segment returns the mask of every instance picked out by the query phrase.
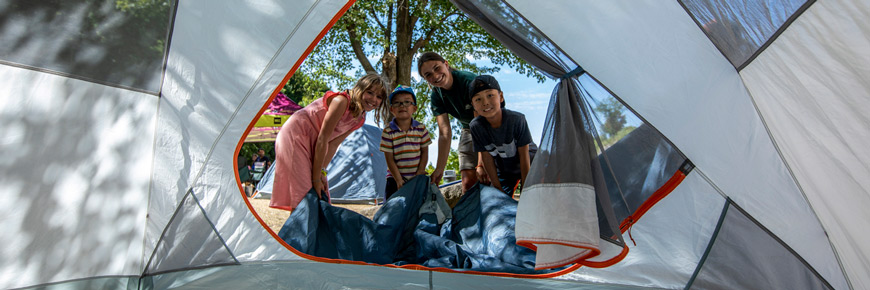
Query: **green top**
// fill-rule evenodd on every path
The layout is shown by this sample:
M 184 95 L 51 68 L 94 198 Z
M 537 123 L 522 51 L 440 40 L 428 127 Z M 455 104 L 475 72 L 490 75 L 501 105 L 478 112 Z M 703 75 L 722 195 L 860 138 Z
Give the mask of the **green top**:
M 468 95 L 469 87 L 471 83 L 477 75 L 470 72 L 464 71 L 452 70 L 451 72 L 453 79 L 452 88 L 448 90 L 434 87 L 430 97 L 431 110 L 434 116 L 437 116 L 446 113 L 455 118 L 460 122 L 462 128 L 469 128 L 469 123 L 474 117 L 474 111 L 471 103 L 471 99 Z

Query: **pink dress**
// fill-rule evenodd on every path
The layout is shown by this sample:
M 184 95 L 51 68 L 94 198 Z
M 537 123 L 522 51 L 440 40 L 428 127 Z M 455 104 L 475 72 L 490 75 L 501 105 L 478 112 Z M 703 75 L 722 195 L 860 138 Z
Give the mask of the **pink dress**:
M 282 127 L 278 134 L 275 145 L 276 159 L 276 164 L 272 196 L 270 202 L 270 207 L 288 210 L 294 209 L 304 197 L 313 187 L 311 173 L 315 143 L 327 111 L 327 100 L 331 99 L 339 94 L 349 98 L 346 92 L 337 93 L 329 91 L 321 98 L 316 100 L 302 109 L 294 113 Z M 355 130 L 361 127 L 365 120 L 365 113 L 355 119 L 349 110 L 346 110 L 339 121 L 329 138 L 330 142 L 346 132 Z

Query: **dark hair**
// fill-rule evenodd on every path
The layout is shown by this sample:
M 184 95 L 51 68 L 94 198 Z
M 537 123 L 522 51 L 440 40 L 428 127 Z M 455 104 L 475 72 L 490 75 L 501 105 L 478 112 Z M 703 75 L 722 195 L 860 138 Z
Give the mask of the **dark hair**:
M 435 52 L 425 52 L 421 54 L 418 58 L 417 63 L 418 73 L 420 73 L 421 68 L 423 64 L 424 63 L 430 61 L 439 61 L 446 62 L 446 61 L 442 56 Z M 447 69 L 451 70 L 453 69 L 449 67 L 449 64 Z

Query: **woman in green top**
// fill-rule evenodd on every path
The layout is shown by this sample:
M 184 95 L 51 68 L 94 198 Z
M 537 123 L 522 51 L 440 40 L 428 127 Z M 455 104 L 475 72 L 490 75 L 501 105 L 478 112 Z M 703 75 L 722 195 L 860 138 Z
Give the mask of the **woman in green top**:
M 444 58 L 435 52 L 424 52 L 417 60 L 418 72 L 428 83 L 432 88 L 430 99 L 432 112 L 436 119 L 438 126 L 438 156 L 435 170 L 431 176 L 431 181 L 436 184 L 442 179 L 446 164 L 452 138 L 452 134 L 449 115 L 457 119 L 462 127 L 460 135 L 458 151 L 463 192 L 467 191 L 479 180 L 485 182 L 489 181 L 479 163 L 478 153 L 474 151 L 473 144 L 469 128 L 469 123 L 476 115 L 471 104 L 469 93 L 469 86 L 471 82 L 477 75 L 469 72 L 452 69 Z

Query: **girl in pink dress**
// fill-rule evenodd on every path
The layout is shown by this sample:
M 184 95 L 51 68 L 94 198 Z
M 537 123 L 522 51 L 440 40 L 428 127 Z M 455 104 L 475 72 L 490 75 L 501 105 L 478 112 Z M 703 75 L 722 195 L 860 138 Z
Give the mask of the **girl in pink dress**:
M 359 79 L 351 91 L 335 92 L 329 91 L 321 98 L 316 100 L 292 115 L 284 124 L 278 134 L 275 145 L 276 155 L 276 164 L 272 196 L 270 202 L 270 207 L 292 211 L 312 188 L 321 199 L 324 193 L 329 196 L 325 170 L 342 141 L 353 131 L 361 127 L 365 120 L 366 112 L 375 110 L 375 118 L 379 121 L 387 116 L 387 107 L 384 101 L 388 93 L 389 81 L 377 74 L 369 74 Z

